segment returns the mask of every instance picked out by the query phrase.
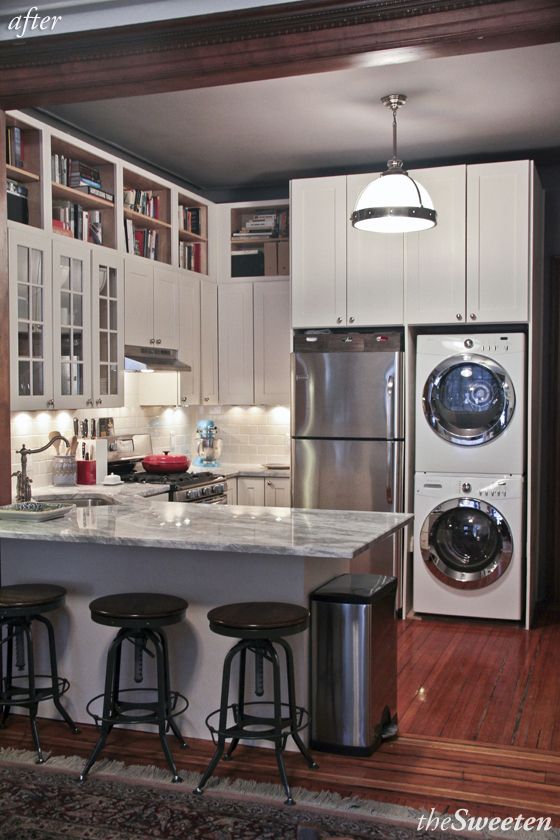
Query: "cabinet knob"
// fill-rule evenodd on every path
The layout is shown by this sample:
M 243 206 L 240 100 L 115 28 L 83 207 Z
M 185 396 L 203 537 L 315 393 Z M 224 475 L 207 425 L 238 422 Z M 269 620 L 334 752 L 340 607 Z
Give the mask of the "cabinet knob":
M 159 337 L 155 342 L 157 345 L 161 345 L 162 341 Z
M 86 402 L 86 405 L 90 407 L 93 407 L 93 400 L 92 398 L 88 398 Z
M 97 406 L 102 405 L 102 400 L 103 399 L 99 398 L 97 399 L 96 399 L 95 403 Z
M 54 399 L 49 399 L 47 402 L 47 407 L 50 408 L 54 408 Z
M 348 320 L 349 320 L 349 323 L 353 324 L 355 322 L 355 318 L 354 316 L 350 316 Z
M 475 313 L 470 313 L 470 319 L 474 321 L 475 319 L 476 321 L 477 317 Z
M 273 485 L 272 481 L 268 480 L 267 481 L 267 486 L 272 487 Z
M 460 321 L 464 318 L 463 317 L 461 313 L 457 313 L 456 315 L 456 319 L 459 321 Z
M 339 316 L 338 318 L 337 316 L 336 322 L 337 324 L 341 324 L 343 319 Z
M 183 403 L 187 403 L 187 398 L 186 396 L 182 396 L 181 398 L 181 402 Z
M 209 402 L 209 397 L 204 397 L 204 401 L 207 402 Z
M 155 344 L 155 338 L 151 338 L 149 341 L 150 344 Z

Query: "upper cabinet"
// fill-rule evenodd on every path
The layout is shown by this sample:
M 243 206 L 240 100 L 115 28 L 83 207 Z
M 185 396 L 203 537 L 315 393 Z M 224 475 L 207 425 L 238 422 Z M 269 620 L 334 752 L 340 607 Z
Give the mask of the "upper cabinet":
M 92 338 L 93 360 L 92 364 L 94 403 L 97 408 L 116 407 L 124 405 L 124 278 L 122 257 L 107 248 L 92 249 Z
M 125 257 L 125 344 L 136 346 L 150 346 L 169 349 L 177 349 L 179 345 L 179 286 L 181 279 L 176 270 L 133 257 Z
M 360 192 L 373 175 L 342 176 L 292 181 L 292 325 L 296 328 L 363 326 L 526 322 L 529 316 L 528 304 L 531 275 L 533 223 L 532 217 L 534 166 L 529 160 L 468 166 L 462 165 L 410 171 L 429 191 L 439 216 L 436 228 L 406 235 L 378 234 L 355 230 L 347 219 Z
M 200 321 L 201 343 L 200 352 L 201 356 L 200 363 L 200 392 L 202 405 L 215 405 L 219 403 L 218 353 L 218 287 L 216 283 L 201 279 L 200 288 Z
M 429 230 L 405 235 L 406 320 L 412 324 L 453 323 L 465 321 L 466 177 L 466 166 L 460 165 L 426 170 L 410 171 L 410 175 L 421 183 L 429 192 L 437 212 L 437 226 Z
M 534 165 L 529 161 L 512 161 L 490 164 L 467 166 L 467 302 L 466 313 L 468 321 L 497 322 L 527 321 L 528 317 L 529 285 L 532 254 L 531 242 L 533 233 L 532 218 Z
M 287 278 L 290 273 L 289 245 L 290 208 L 288 199 L 258 203 L 246 202 L 219 205 L 220 249 L 218 275 L 220 281 L 236 278 L 242 279 L 280 277 Z

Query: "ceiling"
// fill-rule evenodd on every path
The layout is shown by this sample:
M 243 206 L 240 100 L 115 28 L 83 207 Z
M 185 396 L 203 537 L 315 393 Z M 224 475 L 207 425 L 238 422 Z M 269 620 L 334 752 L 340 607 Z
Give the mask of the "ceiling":
M 408 163 L 507 155 L 560 148 L 560 43 L 471 55 L 439 58 L 186 91 L 53 107 L 48 112 L 203 189 L 233 189 L 244 187 L 285 186 L 290 178 L 345 170 L 366 171 L 382 168 L 391 151 L 391 115 L 379 102 L 381 96 L 393 92 L 405 93 L 410 100 L 399 113 L 399 156 Z

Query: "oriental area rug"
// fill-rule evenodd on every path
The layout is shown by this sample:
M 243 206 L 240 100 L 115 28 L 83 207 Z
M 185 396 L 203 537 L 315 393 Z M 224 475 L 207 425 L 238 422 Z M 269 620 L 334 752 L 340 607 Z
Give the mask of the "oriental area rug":
M 250 782 L 226 784 L 223 791 L 212 787 L 201 797 L 191 793 L 198 780 L 198 774 L 183 773 L 183 785 L 172 785 L 159 769 L 141 766 L 131 767 L 112 761 L 100 761 L 84 785 L 78 783 L 78 774 L 84 762 L 81 758 L 56 756 L 40 767 L 34 764 L 34 754 L 13 750 L 0 750 L 0 840 L 202 840 L 350 840 L 372 838 L 379 840 L 441 840 L 450 836 L 447 832 L 418 830 L 419 811 L 366 800 L 343 799 L 335 794 L 313 792 L 295 788 L 296 807 L 283 806 L 279 787 Z M 454 830 L 451 835 L 456 838 L 506 836 L 494 833 L 459 834 Z

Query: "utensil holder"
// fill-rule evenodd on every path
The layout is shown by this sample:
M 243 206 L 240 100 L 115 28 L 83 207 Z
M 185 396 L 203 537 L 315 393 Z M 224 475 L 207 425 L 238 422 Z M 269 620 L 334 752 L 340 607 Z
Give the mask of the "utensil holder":
M 76 462 L 77 464 L 77 484 L 90 485 L 96 484 L 96 461 L 89 461 L 81 460 Z
M 52 484 L 55 486 L 73 486 L 76 484 L 77 474 L 76 461 L 74 456 L 70 455 L 58 455 L 53 457 L 53 465 Z

